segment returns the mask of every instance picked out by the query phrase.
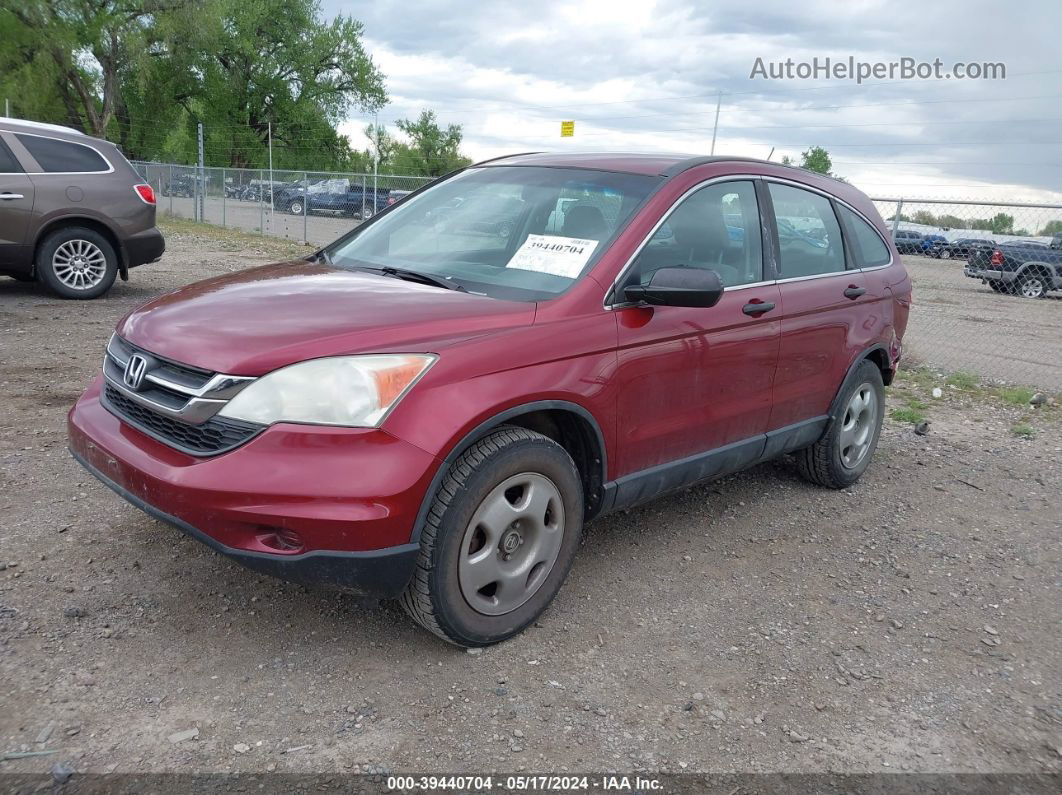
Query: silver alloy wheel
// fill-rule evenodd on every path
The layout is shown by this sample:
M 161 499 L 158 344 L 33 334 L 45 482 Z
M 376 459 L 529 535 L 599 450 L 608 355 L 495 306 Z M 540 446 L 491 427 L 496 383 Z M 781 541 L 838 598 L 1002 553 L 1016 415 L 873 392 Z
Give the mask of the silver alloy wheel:
M 949 259 L 951 256 L 951 251 L 946 248 L 942 248 L 939 255 L 941 259 Z
M 106 258 L 102 250 L 90 241 L 82 239 L 75 239 L 62 242 L 52 256 L 52 269 L 55 276 L 66 286 L 76 290 L 88 290 L 100 284 L 106 275 L 107 265 Z
M 559 489 L 549 478 L 537 473 L 521 473 L 508 478 L 494 488 L 480 504 L 468 525 L 461 543 L 458 570 L 459 585 L 464 599 L 478 613 L 494 616 L 506 614 L 518 608 L 533 596 L 546 580 L 558 557 L 564 534 L 564 505 Z
M 296 201 L 292 202 L 289 208 L 289 212 L 294 215 L 301 215 L 303 212 L 303 206 L 301 202 Z
M 1020 292 L 1023 297 L 1030 298 L 1039 298 L 1045 293 L 1045 286 L 1043 280 L 1038 276 L 1028 276 L 1023 278 L 1020 288 Z
M 855 468 L 862 461 L 870 447 L 874 437 L 877 421 L 877 395 L 870 383 L 865 382 L 858 387 L 845 410 L 841 427 L 839 441 L 839 452 L 842 465 L 850 469 Z

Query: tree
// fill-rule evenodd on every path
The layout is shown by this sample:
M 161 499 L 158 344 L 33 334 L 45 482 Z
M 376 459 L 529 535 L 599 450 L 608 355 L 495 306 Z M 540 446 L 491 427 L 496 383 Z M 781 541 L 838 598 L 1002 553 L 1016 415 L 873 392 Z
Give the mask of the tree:
M 831 175 L 832 161 L 826 149 L 816 146 L 804 151 L 801 155 L 801 162 L 800 167 L 810 171 L 825 175 Z
M 409 138 L 409 143 L 397 142 L 393 147 L 390 164 L 396 173 L 432 176 L 439 176 L 472 163 L 471 159 L 461 154 L 459 148 L 463 136 L 461 125 L 450 124 L 444 129 L 440 128 L 433 111 L 423 110 L 415 122 L 405 119 L 397 121 L 396 126 Z
M 361 44 L 361 23 L 342 15 L 324 22 L 317 0 L 0 0 L 1 82 L 6 82 L 10 63 L 18 73 L 31 72 L 46 88 L 47 102 L 36 102 L 41 120 L 63 122 L 120 142 L 129 157 L 195 160 L 195 123 L 204 122 L 209 165 L 260 166 L 265 165 L 267 133 L 272 126 L 277 167 L 336 167 L 347 163 L 352 154 L 348 142 L 333 127 L 353 107 L 370 112 L 387 102 L 381 74 Z M 16 96 L 16 108 L 30 105 L 29 98 Z
M 1039 236 L 1053 236 L 1062 234 L 1062 220 L 1051 220 L 1039 232 Z

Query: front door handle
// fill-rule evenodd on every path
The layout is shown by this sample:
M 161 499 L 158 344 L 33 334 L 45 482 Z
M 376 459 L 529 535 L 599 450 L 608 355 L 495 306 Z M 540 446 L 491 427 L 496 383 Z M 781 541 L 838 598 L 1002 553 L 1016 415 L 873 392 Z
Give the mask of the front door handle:
M 6 193 L 0 193 L 0 200 L 8 200 L 23 199 L 24 195 L 22 194 L 10 193 L 4 192 Z
M 845 296 L 846 297 L 853 300 L 865 294 L 867 289 L 853 285 L 851 285 L 843 291 Z
M 775 303 L 771 302 L 765 302 L 759 299 L 754 299 L 744 305 L 742 310 L 746 315 L 755 316 L 771 311 L 775 308 Z

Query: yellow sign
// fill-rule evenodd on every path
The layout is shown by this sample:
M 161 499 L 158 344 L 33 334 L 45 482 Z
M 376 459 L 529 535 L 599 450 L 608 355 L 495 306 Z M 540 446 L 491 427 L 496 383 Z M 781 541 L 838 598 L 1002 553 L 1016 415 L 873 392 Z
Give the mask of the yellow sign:
M 560 126 L 560 133 L 561 137 L 574 137 L 574 129 L 575 121 L 561 121 Z

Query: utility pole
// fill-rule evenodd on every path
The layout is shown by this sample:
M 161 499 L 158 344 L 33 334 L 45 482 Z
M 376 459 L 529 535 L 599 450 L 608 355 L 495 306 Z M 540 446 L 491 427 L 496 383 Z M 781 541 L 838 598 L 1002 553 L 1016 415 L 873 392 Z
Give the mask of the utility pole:
M 375 214 L 377 209 L 377 182 L 378 172 L 379 154 L 380 134 L 378 126 L 378 113 L 374 113 L 374 158 L 373 185 L 372 208 L 372 213 Z M 364 216 L 364 210 L 362 214 Z
M 9 98 L 5 98 L 5 117 L 10 117 L 10 105 Z
M 715 121 L 714 123 L 710 155 L 714 155 L 714 153 L 717 136 L 719 118 L 722 94 L 721 90 L 717 97 L 717 104 L 715 112 Z
M 274 195 L 273 172 L 272 140 L 271 131 L 271 120 L 267 125 L 268 147 L 269 173 L 270 217 L 270 227 L 272 232 L 275 226 L 274 219 Z
M 195 195 L 197 196 L 196 207 L 195 211 L 196 217 L 196 221 L 202 222 L 205 218 L 205 170 L 204 147 L 204 130 L 202 122 L 198 122 L 197 127 L 198 159 L 198 164 Z

